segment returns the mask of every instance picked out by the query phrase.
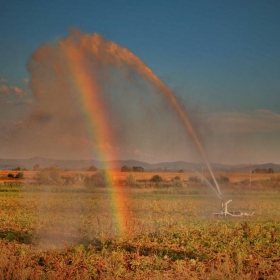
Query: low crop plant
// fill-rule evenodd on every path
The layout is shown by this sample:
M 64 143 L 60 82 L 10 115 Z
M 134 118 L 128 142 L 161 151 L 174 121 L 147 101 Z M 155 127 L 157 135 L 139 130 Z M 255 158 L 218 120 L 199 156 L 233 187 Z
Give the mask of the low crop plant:
M 189 186 L 157 189 L 153 190 L 130 188 L 127 196 L 122 202 L 123 212 L 130 215 L 126 225 L 126 232 L 122 235 L 117 232 L 117 219 L 112 213 L 113 200 L 106 188 L 98 188 L 98 183 L 88 191 L 74 187 L 69 191 L 70 186 L 50 185 L 28 185 L 21 187 L 14 185 L 2 184 L 0 188 L 8 191 L 0 192 L 0 279 L 144 279 L 264 279 L 278 279 L 280 268 L 280 224 L 279 211 L 280 193 L 272 187 L 264 192 L 260 189 L 243 189 L 242 194 L 238 188 L 229 188 L 227 183 L 223 190 L 226 198 L 234 199 L 230 209 L 256 213 L 251 217 L 223 217 L 215 218 L 211 213 L 219 211 L 220 201 L 207 187 L 197 184 Z

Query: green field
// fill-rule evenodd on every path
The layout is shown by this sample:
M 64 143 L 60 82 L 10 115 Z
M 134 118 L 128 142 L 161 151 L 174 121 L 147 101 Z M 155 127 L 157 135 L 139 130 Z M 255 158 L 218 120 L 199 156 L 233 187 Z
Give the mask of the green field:
M 221 202 L 210 189 L 199 185 L 181 188 L 151 189 L 127 189 L 129 194 L 125 201 L 125 206 L 130 215 L 126 236 L 118 236 L 116 222 L 112 217 L 109 192 L 104 188 L 86 189 L 79 187 L 56 187 L 5 185 L 0 185 L 0 279 L 179 279 L 279 279 L 280 263 L 280 192 L 278 188 L 266 188 L 263 182 L 262 188 L 252 190 L 225 186 L 221 188 L 227 199 L 234 199 L 229 205 L 229 209 L 248 213 L 255 212 L 252 217 L 225 217 L 215 218 L 212 213 L 220 211 Z

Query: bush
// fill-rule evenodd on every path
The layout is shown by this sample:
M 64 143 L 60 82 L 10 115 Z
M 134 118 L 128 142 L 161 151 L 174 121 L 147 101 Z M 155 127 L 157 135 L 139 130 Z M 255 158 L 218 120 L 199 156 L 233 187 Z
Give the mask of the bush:
M 10 173 L 6 176 L 9 178 L 14 178 L 14 175 L 11 173 Z
M 194 176 L 190 177 L 188 180 L 190 181 L 188 182 L 197 183 L 201 181 L 198 177 Z
M 94 166 L 90 166 L 88 169 L 88 171 L 92 171 L 93 172 L 97 171 L 97 168 Z
M 218 180 L 219 183 L 226 183 L 230 182 L 230 179 L 226 176 L 220 176 L 220 178 Z
M 133 166 L 132 169 L 133 172 L 144 172 L 144 168 L 140 166 Z
M 275 173 L 273 168 L 269 168 L 268 171 L 269 174 L 274 174 Z
M 21 169 L 22 168 L 18 167 L 12 170 L 16 171 L 21 171 Z
M 22 179 L 24 176 L 23 172 L 20 172 L 16 174 L 15 178 Z
M 180 177 L 179 176 L 175 176 L 172 180 L 174 188 L 175 187 L 183 187 L 184 185 L 184 184 Z
M 139 187 L 139 184 L 138 186 L 137 181 L 134 174 L 129 174 L 126 179 L 128 186 L 132 188 Z
M 86 176 L 84 179 L 84 184 L 85 186 L 90 188 L 93 187 L 101 187 L 103 188 L 109 185 L 109 178 L 110 174 L 106 171 L 105 170 L 101 170 L 90 176 Z
M 39 170 L 36 175 L 36 179 L 37 183 L 41 184 L 54 185 L 58 185 L 63 183 L 63 180 L 61 176 L 61 169 L 57 166 L 52 166 L 50 167 L 49 167 L 42 169 Z
M 121 168 L 121 172 L 130 172 L 133 170 L 131 168 L 126 166 L 122 166 Z
M 84 181 L 85 175 L 81 174 L 77 174 L 73 176 L 65 175 L 67 176 L 61 176 L 61 177 L 63 184 L 64 185 L 68 186 L 72 186 L 74 185 L 79 186 L 83 185 Z
M 222 184 L 229 183 L 230 181 L 230 179 L 226 176 L 221 175 L 219 178 L 216 178 L 217 183 Z M 211 184 L 215 185 L 213 178 L 208 178 L 208 180 Z
M 162 177 L 158 175 L 154 175 L 150 180 L 152 182 L 158 183 L 163 181 L 163 178 Z

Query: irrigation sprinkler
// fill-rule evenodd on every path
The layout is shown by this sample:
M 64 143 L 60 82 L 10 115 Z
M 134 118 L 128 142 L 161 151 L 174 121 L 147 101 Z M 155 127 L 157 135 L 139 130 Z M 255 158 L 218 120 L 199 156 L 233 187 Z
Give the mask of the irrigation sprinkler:
M 254 212 L 251 213 L 253 214 L 249 214 L 245 212 L 234 211 L 230 211 L 229 213 L 228 208 L 228 204 L 233 201 L 231 200 L 229 200 L 225 202 L 222 202 L 222 207 L 221 212 L 217 213 L 213 213 L 214 216 L 219 217 L 217 216 L 222 216 L 226 217 L 228 215 L 234 217 L 252 216 L 253 216 Z
M 253 216 L 254 212 L 251 214 L 245 212 L 235 211 L 228 211 L 228 204 L 233 201 L 231 200 L 229 200 L 225 202 L 222 201 L 222 207 L 221 212 L 215 213 L 212 214 L 216 217 L 222 216 L 224 217 L 228 216 L 237 217 L 249 216 Z M 215 184 L 216 188 L 201 174 L 198 172 L 195 173 L 203 180 L 203 182 L 207 185 L 212 188 L 212 189 L 217 196 L 218 198 L 222 200 L 222 196 L 219 188 L 217 183 Z

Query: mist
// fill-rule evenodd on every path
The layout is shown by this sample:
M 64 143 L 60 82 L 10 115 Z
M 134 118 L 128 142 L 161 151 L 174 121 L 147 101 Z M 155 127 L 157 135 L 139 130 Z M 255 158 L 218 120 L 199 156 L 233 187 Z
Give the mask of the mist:
M 143 61 L 126 48 L 118 45 L 98 34 L 88 35 L 72 29 L 67 37 L 41 45 L 30 58 L 26 65 L 30 74 L 28 102 L 19 104 L 11 111 L 6 108 L 8 119 L 0 123 L 1 133 L 0 137 L 2 158 L 27 158 L 39 156 L 56 159 L 91 159 L 96 160 L 133 159 L 154 163 L 162 161 L 174 161 L 178 160 L 204 162 L 203 158 L 208 158 L 210 162 L 231 163 L 247 163 L 278 162 L 277 154 L 273 151 L 272 146 L 276 149 L 280 138 L 279 129 L 279 114 L 266 110 L 258 110 L 245 112 L 207 111 L 203 102 L 200 105 L 192 95 L 170 90 Z M 270 145 L 263 145 L 266 141 Z
M 173 106 L 166 96 L 170 91 L 144 63 L 127 49 L 116 44 L 97 34 L 91 35 L 83 34 L 76 30 L 71 30 L 69 36 L 56 42 L 43 44 L 36 50 L 27 63 L 27 68 L 31 75 L 30 86 L 35 99 L 30 112 L 12 132 L 6 142 L 7 147 L 6 154 L 10 152 L 21 157 L 40 156 L 52 158 L 75 159 L 95 159 L 107 149 L 113 158 L 146 160 L 152 162 L 163 160 L 176 160 L 180 159 L 193 160 L 197 158 L 198 153 L 190 137 L 183 127 L 182 122 L 174 112 Z M 91 93 L 81 87 L 76 81 L 79 70 L 89 80 Z M 87 109 L 85 102 L 81 98 L 81 94 L 95 95 L 98 99 L 98 106 L 94 105 Z M 102 143 L 98 143 L 99 138 L 98 134 L 104 130 L 104 122 L 110 133 L 102 137 Z M 105 121 L 94 126 L 94 122 L 99 120 L 100 113 Z

